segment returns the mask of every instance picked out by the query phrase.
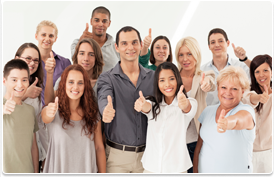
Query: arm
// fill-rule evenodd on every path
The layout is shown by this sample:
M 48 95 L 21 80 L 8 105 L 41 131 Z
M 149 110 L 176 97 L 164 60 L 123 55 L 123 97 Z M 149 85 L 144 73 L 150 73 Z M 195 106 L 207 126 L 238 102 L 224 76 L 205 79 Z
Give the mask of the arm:
M 106 173 L 106 158 L 105 151 L 102 139 L 101 126 L 101 121 L 99 120 L 97 124 L 97 128 L 96 128 L 94 140 L 95 144 L 96 156 L 96 160 L 99 174 L 100 173 Z
M 33 133 L 33 141 L 31 149 L 32 158 L 34 170 L 34 173 L 39 173 L 39 156 L 38 147 L 36 141 L 36 133 Z
M 150 55 L 151 53 L 149 49 L 148 50 L 148 51 L 146 55 L 142 56 L 140 54 L 139 59 L 139 63 L 144 67 L 148 67 L 149 63 Z
M 243 62 L 250 68 L 251 60 L 250 59 L 247 59 L 247 60 Z
M 147 54 L 148 52 L 148 50 L 152 40 L 151 35 L 151 28 L 149 28 L 149 35 L 144 38 L 143 42 L 143 46 L 141 51 L 140 56 L 143 56 Z
M 54 101 L 54 97 L 53 82 L 53 78 L 55 66 L 56 64 L 54 56 L 52 52 L 50 52 L 50 57 L 52 58 L 48 58 L 45 64 L 45 69 L 47 73 L 47 77 L 46 82 L 44 96 L 45 105 L 47 105 L 51 102 Z
M 210 89 L 208 92 L 215 91 L 216 88 L 215 75 L 214 71 L 210 70 L 211 71 L 206 71 L 204 72 L 207 79 L 208 78 L 209 79 Z
M 146 114 L 149 113 L 150 109 L 151 111 L 152 105 L 150 103 L 146 101 L 143 95 L 142 91 L 139 91 L 139 93 L 140 97 L 136 100 L 134 107 L 134 108 L 137 112 L 141 112 L 141 111 Z
M 203 141 L 200 136 L 201 135 L 198 135 L 198 139 L 194 153 L 193 160 L 193 173 L 198 173 L 198 169 L 199 155 L 203 142 Z M 200 127 L 199 129 L 201 128 L 201 124 L 200 123 Z
M 225 117 L 225 112 L 226 111 L 222 110 L 219 117 L 217 126 L 217 130 L 219 133 L 223 133 L 227 130 L 241 130 L 245 129 L 250 130 L 254 128 L 254 121 L 252 116 L 251 113 L 245 110 L 241 110 L 236 113 L 233 115 L 231 115 L 226 118 Z

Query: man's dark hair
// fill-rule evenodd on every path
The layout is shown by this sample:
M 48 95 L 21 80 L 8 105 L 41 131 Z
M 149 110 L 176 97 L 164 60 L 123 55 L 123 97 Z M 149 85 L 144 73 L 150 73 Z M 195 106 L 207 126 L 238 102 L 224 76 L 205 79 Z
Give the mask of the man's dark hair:
M 134 28 L 130 26 L 126 26 L 122 28 L 117 32 L 116 37 L 116 43 L 118 47 L 119 45 L 119 35 L 122 31 L 125 32 L 129 32 L 133 30 L 136 31 L 137 35 L 138 35 L 139 41 L 141 44 L 141 39 L 139 31 Z
M 210 43 L 209 39 L 212 34 L 219 33 L 223 35 L 227 43 L 228 39 L 226 32 L 222 29 L 220 28 L 215 28 L 211 30 L 208 35 L 208 46 Z
M 105 7 L 101 6 L 98 7 L 93 10 L 91 18 L 93 18 L 94 13 L 101 13 L 105 14 L 109 16 L 109 21 L 111 18 L 111 14 L 109 10 Z
M 24 61 L 20 59 L 13 59 L 9 61 L 9 63 L 8 61 L 4 67 L 3 75 L 7 80 L 7 78 L 9 75 L 11 70 L 16 69 L 23 70 L 27 70 L 28 74 L 28 79 L 30 75 L 30 73 L 29 68 L 27 63 Z

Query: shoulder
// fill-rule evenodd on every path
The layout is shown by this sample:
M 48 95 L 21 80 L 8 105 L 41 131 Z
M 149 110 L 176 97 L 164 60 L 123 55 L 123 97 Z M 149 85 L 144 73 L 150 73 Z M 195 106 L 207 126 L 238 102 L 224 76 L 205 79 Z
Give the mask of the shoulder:
M 202 71 L 206 71 L 209 70 L 210 64 L 212 61 L 212 60 L 202 65 L 201 68 Z
M 34 107 L 29 104 L 26 103 L 22 101 L 22 105 L 24 108 L 24 110 L 29 110 L 27 111 L 35 112 L 35 111 Z
M 248 112 L 252 115 L 253 119 L 255 119 L 255 112 L 253 108 L 249 105 L 248 104 L 244 104 L 241 102 L 234 108 L 233 109 L 231 114 L 234 114 L 238 112 L 239 111 L 244 110 Z

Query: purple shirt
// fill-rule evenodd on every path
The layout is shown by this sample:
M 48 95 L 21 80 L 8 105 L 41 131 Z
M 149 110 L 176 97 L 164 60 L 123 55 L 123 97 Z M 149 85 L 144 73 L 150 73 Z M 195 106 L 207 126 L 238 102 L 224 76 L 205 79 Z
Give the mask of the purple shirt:
M 61 56 L 57 54 L 53 51 L 51 52 L 53 52 L 56 63 L 55 70 L 54 68 L 53 81 L 53 86 L 54 86 L 56 81 L 61 75 L 67 66 L 71 65 L 71 61 L 68 59 Z M 45 105 L 44 98 L 44 94 L 46 83 L 47 77 L 47 73 L 45 69 L 45 64 L 42 60 L 42 65 L 44 73 L 43 83 L 44 87 L 41 93 L 42 103 L 43 107 Z

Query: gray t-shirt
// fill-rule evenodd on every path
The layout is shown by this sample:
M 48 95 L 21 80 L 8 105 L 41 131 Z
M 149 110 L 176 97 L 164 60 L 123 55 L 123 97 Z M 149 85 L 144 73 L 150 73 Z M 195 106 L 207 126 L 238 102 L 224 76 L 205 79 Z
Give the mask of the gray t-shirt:
M 49 143 L 47 155 L 45 164 L 44 169 L 44 173 L 97 173 L 96 155 L 95 146 L 93 138 L 94 138 L 94 133 L 89 139 L 82 130 L 82 126 L 84 122 L 83 120 L 77 121 L 70 120 L 75 126 L 66 125 L 64 130 L 62 127 L 63 119 L 59 116 L 59 112 L 58 110 L 52 123 L 46 124 L 49 134 Z

